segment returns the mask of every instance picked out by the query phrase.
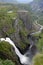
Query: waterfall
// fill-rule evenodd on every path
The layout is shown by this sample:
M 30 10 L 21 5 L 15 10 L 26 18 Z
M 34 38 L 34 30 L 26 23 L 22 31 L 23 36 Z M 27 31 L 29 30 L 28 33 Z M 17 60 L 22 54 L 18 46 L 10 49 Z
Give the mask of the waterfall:
M 20 60 L 21 63 L 23 64 L 30 65 L 30 63 L 29 59 L 26 55 L 22 55 L 19 50 L 15 45 L 13 41 L 9 38 L 8 37 L 6 38 L 0 38 L 1 43 L 3 41 L 7 42 L 14 47 L 15 51 L 15 52 L 18 56 Z

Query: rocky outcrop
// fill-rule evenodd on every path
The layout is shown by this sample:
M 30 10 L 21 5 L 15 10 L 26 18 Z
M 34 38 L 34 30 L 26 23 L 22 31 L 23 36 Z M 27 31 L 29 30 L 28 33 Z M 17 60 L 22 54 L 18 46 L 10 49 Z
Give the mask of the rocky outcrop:
M 23 23 L 27 30 L 31 30 L 32 29 L 32 25 L 31 16 L 30 16 L 28 11 L 24 10 L 19 10 L 18 13 L 19 17 L 23 22 Z
M 33 13 L 37 13 L 37 15 L 41 15 L 39 14 L 43 13 L 43 0 L 37 0 L 39 1 L 36 0 L 32 0 L 34 1 L 30 3 L 30 4 L 32 8 Z

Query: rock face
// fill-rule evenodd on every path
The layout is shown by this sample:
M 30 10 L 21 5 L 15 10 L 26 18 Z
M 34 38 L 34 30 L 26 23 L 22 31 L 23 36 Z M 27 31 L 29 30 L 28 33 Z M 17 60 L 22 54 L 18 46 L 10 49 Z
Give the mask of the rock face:
M 43 12 L 43 0 L 37 0 L 39 1 L 36 0 L 32 0 L 34 1 L 30 3 L 31 6 L 33 11 L 38 12 Z
M 43 21 L 42 15 L 43 16 L 43 0 L 33 0 L 33 2 L 30 3 L 33 12 L 37 17 L 39 17 L 39 21 L 41 21 L 42 22 Z M 41 20 L 42 20 L 42 21 Z M 40 22 L 39 23 L 40 23 Z
M 13 20 L 13 26 L 15 29 L 16 30 L 15 35 L 17 41 L 20 41 L 19 34 L 19 23 L 18 25 L 19 21 L 19 18 L 16 18 L 14 22 Z
M 31 16 L 30 16 L 28 11 L 24 10 L 20 10 L 18 11 L 19 17 L 23 22 L 27 30 L 28 30 L 32 29 L 32 25 Z
M 32 10 L 32 11 L 38 22 L 39 23 L 42 25 L 43 25 L 43 0 L 32 0 L 34 1 L 30 3 Z M 35 19 L 35 18 L 34 17 L 34 19 Z

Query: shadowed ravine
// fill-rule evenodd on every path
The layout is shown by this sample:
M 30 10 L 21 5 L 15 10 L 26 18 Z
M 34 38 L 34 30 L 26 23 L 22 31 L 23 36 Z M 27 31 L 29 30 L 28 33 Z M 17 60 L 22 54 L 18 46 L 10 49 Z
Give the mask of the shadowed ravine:
M 14 42 L 8 37 L 4 38 L 0 38 L 0 42 L 4 41 L 7 42 L 14 47 L 16 55 L 19 57 L 21 64 L 26 65 L 31 65 L 33 56 L 38 52 L 36 45 L 35 45 L 37 41 L 37 39 L 34 39 L 32 35 L 37 33 L 35 32 L 36 33 L 32 33 L 27 36 L 27 38 L 28 38 L 30 42 L 30 46 L 27 51 L 27 53 L 26 51 L 24 55 L 20 53 L 19 49 L 15 46 Z M 38 32 L 40 31 L 41 33 L 42 28 L 43 30 L 42 25 L 40 29 Z

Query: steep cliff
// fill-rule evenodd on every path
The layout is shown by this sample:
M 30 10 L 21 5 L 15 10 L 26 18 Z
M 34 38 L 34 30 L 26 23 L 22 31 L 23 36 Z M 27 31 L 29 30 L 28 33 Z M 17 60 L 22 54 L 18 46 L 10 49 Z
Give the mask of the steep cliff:
M 43 24 L 43 0 L 32 0 L 34 1 L 30 3 L 33 13 L 37 20 L 42 26 Z M 35 18 L 34 17 L 34 19 L 35 19 Z

